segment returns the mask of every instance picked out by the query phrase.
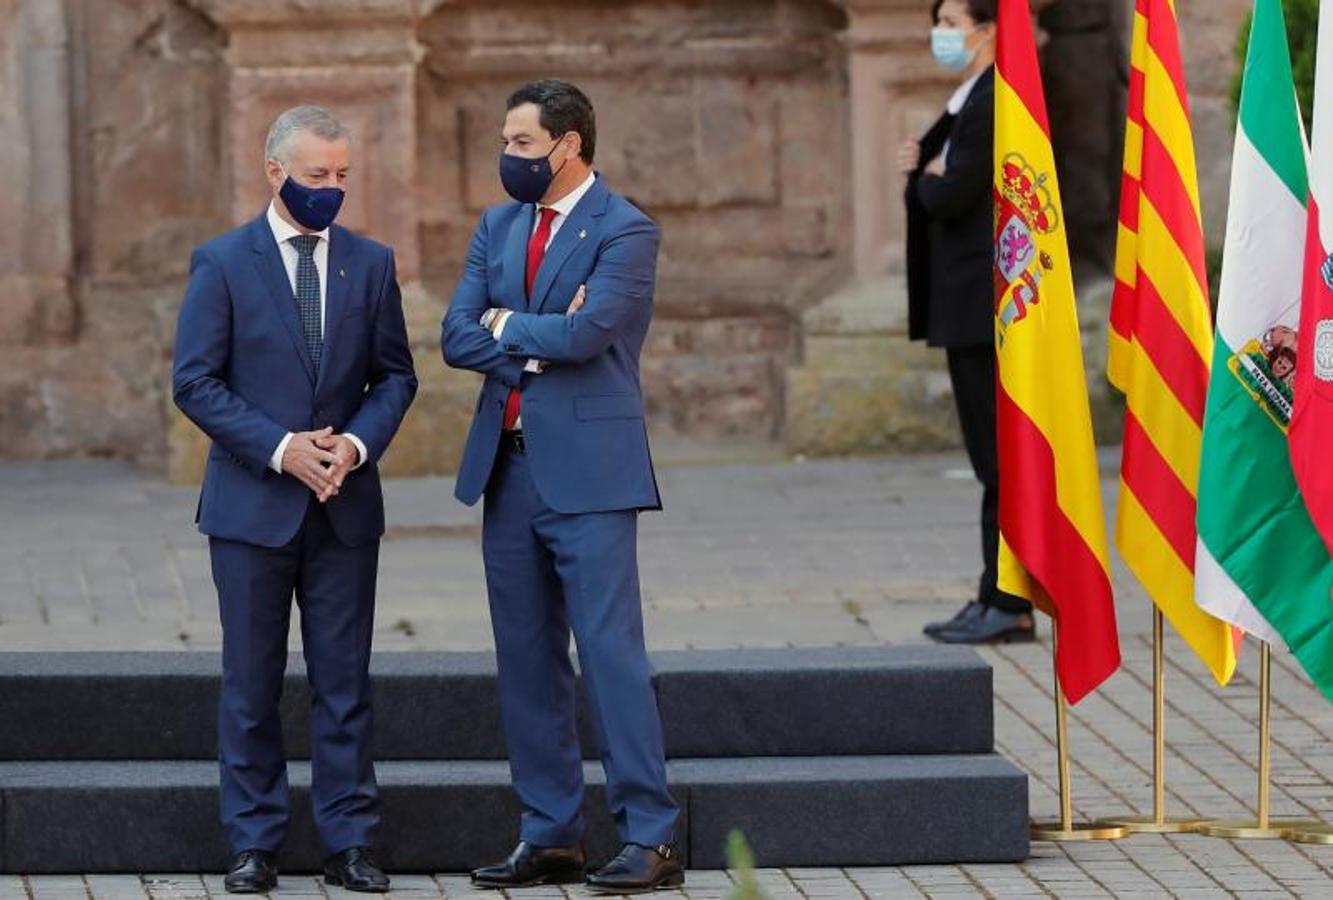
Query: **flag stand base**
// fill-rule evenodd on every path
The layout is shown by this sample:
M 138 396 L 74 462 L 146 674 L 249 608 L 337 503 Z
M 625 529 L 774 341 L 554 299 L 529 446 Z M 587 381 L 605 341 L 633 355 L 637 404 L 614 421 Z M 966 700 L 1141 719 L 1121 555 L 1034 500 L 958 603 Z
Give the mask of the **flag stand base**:
M 1212 837 L 1228 839 L 1261 840 L 1288 839 L 1295 832 L 1314 832 L 1325 825 L 1320 822 L 1312 820 L 1269 819 L 1270 773 L 1271 649 L 1269 643 L 1264 641 L 1260 644 L 1259 721 L 1259 750 L 1257 816 L 1256 820 L 1236 820 L 1205 822 L 1196 828 L 1197 833 Z M 1329 842 L 1333 843 L 1332 835 Z
M 1055 646 L 1059 636 L 1053 628 L 1053 642 L 1052 651 L 1056 716 L 1056 737 L 1060 802 L 1061 806 L 1060 821 L 1051 823 L 1032 823 L 1030 830 L 1030 838 L 1035 841 L 1068 842 L 1121 839 L 1127 834 L 1126 829 L 1120 826 L 1101 823 L 1072 823 L 1072 795 L 1068 746 L 1067 723 L 1067 701 L 1060 684 L 1058 670 L 1055 665 Z
M 1207 824 L 1205 820 L 1185 818 L 1171 819 L 1157 819 L 1152 816 L 1130 816 L 1126 817 L 1111 817 L 1100 820 L 1098 824 L 1122 827 L 1128 834 L 1157 834 L 1190 833 L 1197 831 L 1201 825 Z
M 1309 823 L 1290 827 L 1286 836 L 1291 840 L 1299 843 L 1314 844 L 1333 844 L 1333 825 L 1321 822 L 1316 823 Z
M 1165 701 L 1164 678 L 1164 614 L 1154 603 L 1153 628 L 1153 731 L 1154 745 L 1153 768 L 1153 815 L 1108 817 L 1099 820 L 1099 824 L 1123 827 L 1128 834 L 1142 833 L 1153 834 L 1188 833 L 1195 831 L 1205 821 L 1197 818 L 1169 818 L 1165 816 Z
M 1049 823 L 1035 823 L 1031 826 L 1030 837 L 1035 841 L 1067 842 L 1105 840 L 1115 840 L 1125 837 L 1128 831 L 1122 826 L 1099 823 L 1062 825 L 1056 821 Z
M 1309 820 L 1293 820 L 1273 819 L 1266 822 L 1255 820 L 1232 820 L 1201 823 L 1196 829 L 1197 833 L 1212 837 L 1230 839 L 1265 840 L 1286 839 L 1296 830 L 1322 824 Z

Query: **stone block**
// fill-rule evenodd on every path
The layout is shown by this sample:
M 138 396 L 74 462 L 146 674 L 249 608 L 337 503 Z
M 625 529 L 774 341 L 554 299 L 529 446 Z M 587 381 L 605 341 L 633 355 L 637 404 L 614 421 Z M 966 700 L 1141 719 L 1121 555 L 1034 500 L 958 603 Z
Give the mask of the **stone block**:
M 724 848 L 729 834 L 737 829 L 747 837 L 759 867 L 910 865 L 914 864 L 1019 861 L 1029 855 L 1027 778 L 1017 767 L 997 756 L 908 756 L 675 761 L 669 766 L 673 783 L 689 785 L 692 865 L 701 868 L 725 868 Z

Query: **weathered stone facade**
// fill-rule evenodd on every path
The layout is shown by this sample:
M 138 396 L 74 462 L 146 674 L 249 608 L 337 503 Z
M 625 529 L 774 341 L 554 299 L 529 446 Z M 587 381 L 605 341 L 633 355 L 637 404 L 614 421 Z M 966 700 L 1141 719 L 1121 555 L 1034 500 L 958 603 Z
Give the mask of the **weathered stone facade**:
M 267 194 L 261 166 L 263 133 L 276 111 L 301 101 L 326 103 L 354 127 L 356 173 L 341 222 L 395 245 L 422 389 L 387 463 L 393 473 L 447 472 L 454 466 L 474 397 L 474 376 L 445 370 L 437 355 L 438 325 L 479 210 L 502 197 L 495 176 L 497 136 L 505 94 L 522 80 L 553 74 L 580 82 L 599 108 L 598 167 L 612 184 L 664 225 L 656 318 L 643 366 L 653 429 L 692 437 L 784 441 L 791 449 L 812 452 L 939 446 L 956 440 L 940 358 L 904 339 L 900 185 L 891 170 L 893 149 L 934 117 L 950 87 L 924 48 L 929 0 L 581 0 L 556 6 L 529 0 L 0 0 L 0 160 L 16 189 L 0 200 L 0 458 L 115 455 L 188 480 L 200 465 L 202 440 L 172 407 L 167 376 L 175 317 L 192 245 L 259 212 Z M 1048 96 L 1081 283 L 1105 279 L 1111 261 L 1128 0 L 1058 0 L 1043 12 Z M 1245 0 L 1181 0 L 1209 240 L 1220 238 L 1230 146 L 1225 97 L 1235 31 Z M 1097 363 L 1104 310 L 1085 302 L 1091 369 Z

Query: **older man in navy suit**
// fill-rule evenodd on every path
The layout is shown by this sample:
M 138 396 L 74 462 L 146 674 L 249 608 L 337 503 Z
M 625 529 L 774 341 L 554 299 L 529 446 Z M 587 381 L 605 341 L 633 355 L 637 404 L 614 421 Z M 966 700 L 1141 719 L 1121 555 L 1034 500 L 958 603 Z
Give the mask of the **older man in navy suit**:
M 644 644 L 636 549 L 638 511 L 661 508 L 645 430 L 638 361 L 652 313 L 659 229 L 648 217 L 605 185 L 592 169 L 596 137 L 593 108 L 579 88 L 561 81 L 541 81 L 522 87 L 510 97 L 502 133 L 501 180 L 514 201 L 485 211 L 476 230 L 462 277 L 443 321 L 442 346 L 446 363 L 486 375 L 457 480 L 457 498 L 470 505 L 484 495 L 483 553 L 498 660 L 502 711 L 514 784 L 523 808 L 519 845 L 505 862 L 473 872 L 479 886 L 508 887 L 584 880 L 581 755 L 575 720 L 575 681 L 569 653 L 572 628 L 607 779 L 607 799 L 625 845 L 617 857 L 586 878 L 595 890 L 615 893 L 682 884 L 684 876 L 674 845 L 678 808 L 667 788 L 661 730 Z
M 357 891 L 383 892 L 389 883 L 371 857 L 380 809 L 371 753 L 371 696 L 368 672 L 383 505 L 377 464 L 398 428 L 417 388 L 391 249 L 332 224 L 342 202 L 350 162 L 350 137 L 345 127 L 323 108 L 305 106 L 286 111 L 272 124 L 264 154 L 273 200 L 256 219 L 195 249 L 178 323 L 173 376 L 175 402 L 211 439 L 198 513 L 199 528 L 208 537 L 223 632 L 223 678 L 219 717 L 222 821 L 235 854 L 225 885 L 233 893 L 263 893 L 276 885 L 276 856 L 288 823 L 288 788 L 278 704 L 287 660 L 288 626 L 293 593 L 301 609 L 302 641 L 314 701 L 311 713 L 314 818 L 326 853 L 325 880 Z

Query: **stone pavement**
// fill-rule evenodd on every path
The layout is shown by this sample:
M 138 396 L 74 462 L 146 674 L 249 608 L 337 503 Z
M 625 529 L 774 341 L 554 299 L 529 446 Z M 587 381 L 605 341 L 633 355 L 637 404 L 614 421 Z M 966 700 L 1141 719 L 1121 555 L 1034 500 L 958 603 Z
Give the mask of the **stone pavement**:
M 667 511 L 642 517 L 641 553 L 649 643 L 655 648 L 845 645 L 916 641 L 922 623 L 953 611 L 972 589 L 979 554 L 975 522 L 978 491 L 959 455 L 811 462 L 782 461 L 755 451 L 744 459 L 695 456 L 660 473 Z M 121 649 L 217 649 L 219 636 L 205 544 L 191 526 L 195 491 L 160 485 L 114 463 L 66 463 L 0 466 L 0 650 Z M 1233 842 L 1183 835 L 1081 845 L 1036 844 L 1024 864 L 764 871 L 758 877 L 769 897 L 837 898 L 1007 896 L 1333 896 L 1333 849 L 1274 842 Z M 491 647 L 479 554 L 479 513 L 453 502 L 447 478 L 388 483 L 389 530 L 382 553 L 376 650 L 475 649 Z M 1178 639 L 1168 637 L 1168 812 L 1211 818 L 1252 816 L 1257 740 L 1257 649 L 1247 645 L 1234 683 L 1220 690 Z M 1115 575 L 1124 669 L 1071 712 L 1075 812 L 1081 819 L 1149 810 L 1151 802 L 1151 614 L 1145 595 L 1117 561 Z M 1333 819 L 1333 711 L 1286 653 L 1273 654 L 1273 814 Z M 1029 771 L 1033 817 L 1050 818 L 1058 813 L 1049 643 L 986 648 L 995 676 L 998 749 Z M 0 877 L 0 898 L 180 898 L 219 894 L 217 878 L 172 876 Z M 469 897 L 467 883 L 453 876 L 397 878 L 396 897 Z M 684 897 L 724 897 L 730 886 L 727 872 L 692 872 Z M 311 878 L 284 877 L 280 896 L 335 896 Z M 1106 510 L 1113 512 L 1116 458 L 1103 457 Z M 552 889 L 521 894 L 534 900 L 563 895 Z

